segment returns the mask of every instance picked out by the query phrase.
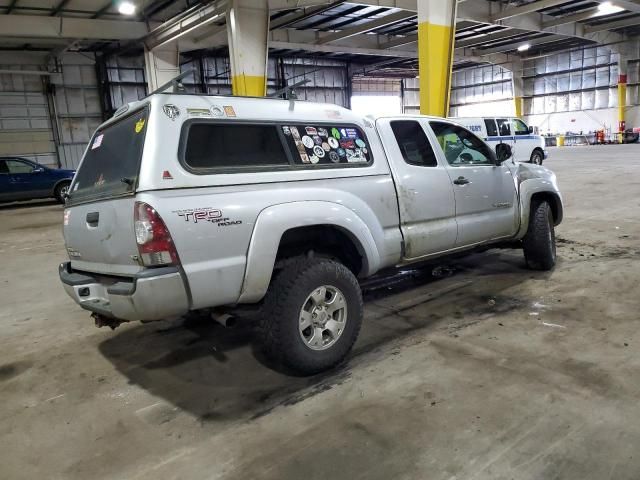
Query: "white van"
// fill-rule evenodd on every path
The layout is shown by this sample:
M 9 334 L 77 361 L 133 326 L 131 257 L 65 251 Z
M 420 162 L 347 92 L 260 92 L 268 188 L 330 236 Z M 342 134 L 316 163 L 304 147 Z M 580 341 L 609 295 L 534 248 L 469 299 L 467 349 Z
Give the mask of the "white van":
M 543 160 L 547 158 L 547 153 L 545 149 L 545 141 L 543 137 L 533 133 L 533 128 L 526 125 L 521 119 L 512 117 L 457 117 L 452 119 L 464 126 L 474 133 L 482 138 L 494 148 L 498 143 L 506 143 L 511 146 L 515 160 L 521 162 L 528 162 L 541 165 Z

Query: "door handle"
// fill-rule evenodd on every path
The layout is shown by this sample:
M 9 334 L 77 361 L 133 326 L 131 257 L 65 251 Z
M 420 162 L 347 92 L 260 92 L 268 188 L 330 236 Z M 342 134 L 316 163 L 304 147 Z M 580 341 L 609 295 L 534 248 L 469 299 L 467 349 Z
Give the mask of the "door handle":
M 461 176 L 452 182 L 457 185 L 463 185 L 471 183 L 469 182 L 471 181 L 467 179 Z
M 94 227 L 98 225 L 99 219 L 99 212 L 91 212 L 86 214 L 86 221 L 88 225 Z

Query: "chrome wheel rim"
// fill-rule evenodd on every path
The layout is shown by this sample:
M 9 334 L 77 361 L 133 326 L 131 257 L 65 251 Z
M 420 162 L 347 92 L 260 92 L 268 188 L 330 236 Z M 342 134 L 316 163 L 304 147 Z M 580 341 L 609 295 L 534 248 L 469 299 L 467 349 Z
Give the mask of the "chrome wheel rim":
M 299 315 L 299 335 L 307 347 L 313 350 L 325 350 L 333 346 L 344 332 L 347 319 L 347 305 L 345 295 L 337 288 L 330 285 L 323 285 L 313 290 L 304 302 Z
M 69 185 L 63 185 L 60 190 L 60 194 L 61 198 L 65 198 L 69 191 Z

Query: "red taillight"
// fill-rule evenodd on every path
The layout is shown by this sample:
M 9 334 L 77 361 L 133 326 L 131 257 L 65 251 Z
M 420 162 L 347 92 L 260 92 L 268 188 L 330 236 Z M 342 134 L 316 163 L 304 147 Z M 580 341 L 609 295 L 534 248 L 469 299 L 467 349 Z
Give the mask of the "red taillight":
M 174 265 L 179 264 L 179 258 L 170 234 L 163 220 L 153 207 L 143 202 L 135 202 L 134 213 L 134 229 L 139 252 L 142 263 L 146 266 L 153 266 Z

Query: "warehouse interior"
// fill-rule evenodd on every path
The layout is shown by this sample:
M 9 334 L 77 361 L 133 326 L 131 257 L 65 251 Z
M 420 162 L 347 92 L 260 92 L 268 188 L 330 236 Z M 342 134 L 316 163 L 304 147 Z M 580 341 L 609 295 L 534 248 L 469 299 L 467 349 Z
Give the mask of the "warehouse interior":
M 58 283 L 58 263 L 69 260 L 61 231 L 64 207 L 51 199 L 0 203 L 0 337 L 4 346 L 0 351 L 0 477 L 9 479 L 46 478 L 243 478 L 570 479 L 640 479 L 639 337 L 637 333 L 640 158 L 640 0 L 0 0 L 0 159 L 19 157 L 53 169 L 77 170 L 96 129 L 129 102 L 138 101 L 182 73 L 180 84 L 173 87 L 194 95 L 273 96 L 337 105 L 363 115 L 429 115 L 441 117 L 518 117 L 545 139 L 549 156 L 543 164 L 556 173 L 565 203 L 564 221 L 557 229 L 558 264 L 552 272 L 525 271 L 519 251 L 490 250 L 397 271 L 387 279 L 363 286 L 365 311 L 362 337 L 341 367 L 309 378 L 276 369 L 253 347 L 251 325 L 228 327 L 197 317 L 96 330 L 88 314 L 72 302 Z

